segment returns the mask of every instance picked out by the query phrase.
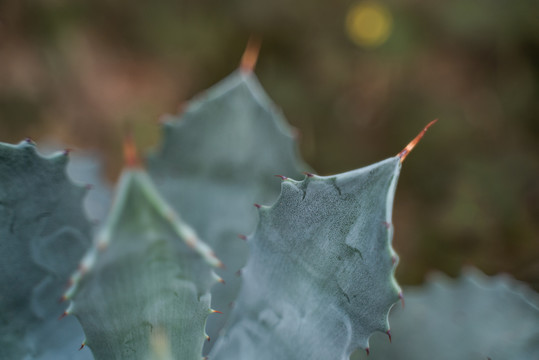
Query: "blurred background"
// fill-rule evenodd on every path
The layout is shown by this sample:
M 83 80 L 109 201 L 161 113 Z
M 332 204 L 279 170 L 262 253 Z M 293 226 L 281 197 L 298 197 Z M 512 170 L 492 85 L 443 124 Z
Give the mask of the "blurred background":
M 159 119 L 163 113 L 175 113 L 182 103 L 236 69 L 250 34 L 258 36 L 263 42 L 256 72 L 268 93 L 282 108 L 290 123 L 298 129 L 301 154 L 318 173 L 326 175 L 360 167 L 396 154 L 431 120 L 440 119 L 405 162 L 396 198 L 394 214 L 395 232 L 394 246 L 402 258 L 396 274 L 400 284 L 419 284 L 430 270 L 441 270 L 454 277 L 464 265 L 475 265 L 488 274 L 507 272 L 539 289 L 539 3 L 535 0 L 504 1 L 462 0 L 439 2 L 429 0 L 349 1 L 176 0 L 145 2 L 98 0 L 0 0 L 0 141 L 17 142 L 28 136 L 38 142 L 53 139 L 75 149 L 97 149 L 104 154 L 107 177 L 113 182 L 121 168 L 121 143 L 127 123 L 134 129 L 137 142 L 145 150 L 155 145 L 160 138 Z

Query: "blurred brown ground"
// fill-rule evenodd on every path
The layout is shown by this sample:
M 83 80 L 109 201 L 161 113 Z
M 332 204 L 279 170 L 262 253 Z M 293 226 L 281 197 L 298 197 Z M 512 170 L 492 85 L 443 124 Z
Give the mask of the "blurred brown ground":
M 389 36 L 376 46 L 359 45 L 344 24 L 354 6 L 365 1 L 261 0 L 218 1 L 214 0 L 135 2 L 122 1 L 6 0 L 0 1 L 0 141 L 17 142 L 28 136 L 38 141 L 53 138 L 75 148 L 98 149 L 106 155 L 106 171 L 112 180 L 118 175 L 121 164 L 121 140 L 126 124 L 131 124 L 140 147 L 151 148 L 159 139 L 158 119 L 162 113 L 175 113 L 178 105 L 230 73 L 237 65 L 249 35 L 256 34 L 264 40 L 256 72 L 268 93 L 283 109 L 290 123 L 300 130 L 302 156 L 321 174 L 343 172 L 396 154 L 430 119 L 440 119 L 405 163 L 396 198 L 394 217 L 396 232 L 394 245 L 402 259 L 396 275 L 402 284 L 419 284 L 427 271 L 438 269 L 456 276 L 463 265 L 475 265 L 487 273 L 508 272 L 539 290 L 539 25 L 539 2 L 534 0 L 508 1 L 461 0 L 442 2 L 427 0 L 381 1 L 376 3 L 388 13 Z

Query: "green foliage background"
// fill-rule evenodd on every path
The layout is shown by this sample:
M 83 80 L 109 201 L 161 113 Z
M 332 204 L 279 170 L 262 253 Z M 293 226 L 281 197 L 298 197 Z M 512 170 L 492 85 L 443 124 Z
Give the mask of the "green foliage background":
M 428 0 L 380 1 L 392 13 L 392 31 L 388 41 L 376 48 L 359 48 L 348 37 L 343 23 L 353 1 L 334 0 L 330 1 L 299 0 L 294 2 L 250 0 L 219 1 L 215 0 L 135 2 L 98 0 L 3 0 L 0 5 L 0 141 L 17 142 L 30 135 L 34 140 L 59 139 L 74 148 L 98 148 L 106 154 L 108 177 L 115 179 L 121 166 L 121 139 L 127 123 L 134 128 L 137 141 L 145 148 L 153 147 L 160 135 L 158 121 L 161 113 L 176 113 L 178 105 L 222 78 L 236 67 L 249 35 L 255 34 L 264 40 L 256 72 L 271 97 L 282 107 L 290 123 L 297 127 L 303 156 L 320 174 L 336 173 L 363 166 L 397 153 L 430 119 L 440 119 L 406 162 L 395 202 L 394 220 L 396 231 L 394 246 L 402 258 L 396 275 L 402 285 L 421 283 L 427 270 L 439 269 L 455 276 L 463 265 L 475 265 L 488 274 L 507 272 L 539 289 L 539 26 L 539 4 L 534 0 L 508 1 L 460 0 L 436 3 Z

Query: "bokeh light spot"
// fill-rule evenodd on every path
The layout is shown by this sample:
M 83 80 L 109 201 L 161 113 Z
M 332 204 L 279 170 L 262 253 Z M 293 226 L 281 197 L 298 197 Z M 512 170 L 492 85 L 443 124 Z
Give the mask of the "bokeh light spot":
M 365 1 L 352 6 L 349 10 L 346 17 L 346 31 L 351 40 L 356 44 L 362 47 L 374 47 L 382 45 L 390 36 L 392 28 L 392 17 L 387 7 L 380 3 L 369 1 Z

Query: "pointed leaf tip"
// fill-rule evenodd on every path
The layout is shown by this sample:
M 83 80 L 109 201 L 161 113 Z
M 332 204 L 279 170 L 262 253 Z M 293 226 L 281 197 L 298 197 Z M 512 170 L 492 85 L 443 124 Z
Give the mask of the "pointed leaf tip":
M 400 158 L 400 162 L 402 163 L 408 155 L 421 139 L 429 128 L 435 123 L 439 120 L 435 119 L 427 124 L 423 130 L 401 151 L 396 155 Z
M 123 146 L 125 166 L 129 168 L 135 168 L 140 167 L 140 162 L 135 144 L 132 134 L 129 133 L 125 136 Z
M 261 46 L 261 42 L 260 39 L 252 35 L 248 41 L 245 51 L 242 56 L 240 64 L 240 69 L 244 72 L 248 73 L 253 72 L 257 62 Z
M 59 316 L 58 320 L 61 320 L 69 314 L 67 313 L 69 312 L 65 311 Z

